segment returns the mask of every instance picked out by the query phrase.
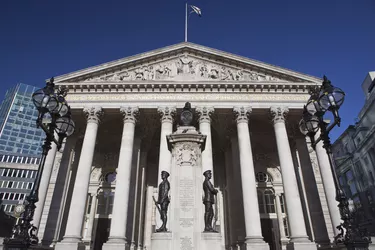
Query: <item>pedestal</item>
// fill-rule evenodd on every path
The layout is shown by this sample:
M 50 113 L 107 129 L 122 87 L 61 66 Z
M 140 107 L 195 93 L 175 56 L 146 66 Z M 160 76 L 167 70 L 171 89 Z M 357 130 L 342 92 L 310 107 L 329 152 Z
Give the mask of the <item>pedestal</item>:
M 69 242 L 65 241 L 63 242 L 59 242 L 59 244 L 56 244 L 55 249 L 56 250 L 85 250 L 85 246 L 83 242 Z
M 173 250 L 172 245 L 172 233 L 170 232 L 163 232 L 158 233 L 153 233 L 151 238 L 152 242 L 152 249 L 155 250 Z
M 287 250 L 316 250 L 318 249 L 316 244 L 312 242 L 289 242 L 287 245 Z
M 167 136 L 168 148 L 172 153 L 172 160 L 170 176 L 170 183 L 171 187 L 170 192 L 171 199 L 170 203 L 168 219 L 169 223 L 169 232 L 163 233 L 152 233 L 151 244 L 152 250 L 163 250 L 167 249 L 174 250 L 207 250 L 205 249 L 219 250 L 224 249 L 221 233 L 203 233 L 204 227 L 203 219 L 204 207 L 202 200 L 203 194 L 203 180 L 204 180 L 201 156 L 204 149 L 206 136 L 201 134 L 193 126 L 181 126 L 172 134 Z
M 224 250 L 225 248 L 226 247 L 222 245 L 222 238 L 221 234 L 217 233 L 202 233 L 201 236 L 201 250 Z

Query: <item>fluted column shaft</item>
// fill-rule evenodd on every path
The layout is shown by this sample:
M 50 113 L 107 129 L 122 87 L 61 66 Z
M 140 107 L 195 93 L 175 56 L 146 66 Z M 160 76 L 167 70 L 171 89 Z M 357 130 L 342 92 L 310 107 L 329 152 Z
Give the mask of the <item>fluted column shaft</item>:
M 199 117 L 199 129 L 201 133 L 207 136 L 206 139 L 205 149 L 202 153 L 202 162 L 203 172 L 208 171 L 206 170 L 211 170 L 212 174 L 212 178 L 211 181 L 214 185 L 214 180 L 215 174 L 213 170 L 213 162 L 212 147 L 211 126 L 211 116 L 214 111 L 214 107 L 198 107 L 197 106 L 196 111 Z
M 87 119 L 87 125 L 82 146 L 81 154 L 78 165 L 76 177 L 71 202 L 64 239 L 65 242 L 77 242 L 81 240 L 81 236 L 83 220 L 85 213 L 85 209 L 87 198 L 90 176 L 95 147 L 98 128 L 101 114 L 102 114 L 102 109 L 98 107 L 84 108 Z
M 273 119 L 275 133 L 277 146 L 280 165 L 282 174 L 282 178 L 284 190 L 284 196 L 286 200 L 287 215 L 288 215 L 290 227 L 290 235 L 291 241 L 308 241 L 301 202 L 301 199 L 299 194 L 295 171 L 285 124 L 285 117 L 288 112 L 288 109 L 284 107 L 271 107 L 270 111 Z
M 51 143 L 51 148 L 48 153 L 45 162 L 44 169 L 42 174 L 39 188 L 38 193 L 38 197 L 39 201 L 36 203 L 36 207 L 32 223 L 39 229 L 41 217 L 42 217 L 45 201 L 48 190 L 50 180 L 52 171 L 57 150 L 57 146 L 55 143 Z
M 159 156 L 158 179 L 158 183 L 159 185 L 162 180 L 160 177 L 161 172 L 164 171 L 171 173 L 171 160 L 172 156 L 170 151 L 168 150 L 168 146 L 166 136 L 172 134 L 173 130 L 173 123 L 176 112 L 176 108 L 174 107 L 159 107 L 158 112 L 161 117 L 161 126 L 160 143 Z
M 109 238 L 108 242 L 103 245 L 103 249 L 114 249 L 108 245 L 114 244 L 121 244 L 117 247 L 123 247 L 126 243 L 126 228 L 128 212 L 129 193 L 133 150 L 134 137 L 136 120 L 139 111 L 137 107 L 123 107 L 119 109 L 123 116 L 123 120 L 124 122 L 121 143 L 119 158 L 117 170 L 116 183 L 111 224 Z
M 336 200 L 336 190 L 333 177 L 333 173 L 332 173 L 328 157 L 326 151 L 323 147 L 323 143 L 321 140 L 316 146 L 315 150 L 316 152 L 319 167 L 323 184 L 329 211 L 333 229 L 336 236 L 339 232 L 336 226 L 340 225 L 341 221 L 340 214 L 338 206 L 338 202 Z M 317 140 L 320 134 L 316 134 L 316 138 Z
M 244 214 L 246 233 L 246 243 L 256 242 L 263 243 L 263 239 L 261 229 L 260 217 L 258 203 L 254 167 L 251 144 L 248 122 L 248 118 L 252 110 L 250 107 L 235 107 L 234 112 L 236 117 L 237 127 L 238 143 L 239 147 L 240 163 L 243 198 L 244 210 Z

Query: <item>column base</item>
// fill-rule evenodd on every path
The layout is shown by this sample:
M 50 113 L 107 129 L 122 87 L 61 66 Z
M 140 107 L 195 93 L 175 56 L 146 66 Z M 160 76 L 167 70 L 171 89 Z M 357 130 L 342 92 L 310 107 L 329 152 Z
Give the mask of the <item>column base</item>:
M 84 243 L 80 241 L 75 242 L 71 241 L 66 241 L 62 240 L 64 241 L 59 242 L 56 244 L 54 249 L 57 250 L 85 250 L 86 248 Z
M 269 244 L 264 241 L 263 238 L 264 237 L 246 237 L 246 239 L 244 243 L 245 250 L 269 250 L 270 248 Z
M 309 241 L 304 241 L 306 242 L 289 242 L 287 245 L 286 249 L 289 250 L 316 250 L 318 249 L 317 245 L 313 242 Z
M 222 237 L 220 233 L 202 233 L 201 236 L 201 250 L 208 250 L 217 249 L 219 250 L 224 248 L 224 246 L 222 246 Z
M 153 233 L 151 238 L 151 242 L 152 250 L 172 250 L 172 233 L 170 232 L 161 232 L 157 233 Z
M 125 250 L 128 245 L 125 238 L 109 238 L 109 240 L 105 243 L 103 244 L 102 249 L 103 250 Z

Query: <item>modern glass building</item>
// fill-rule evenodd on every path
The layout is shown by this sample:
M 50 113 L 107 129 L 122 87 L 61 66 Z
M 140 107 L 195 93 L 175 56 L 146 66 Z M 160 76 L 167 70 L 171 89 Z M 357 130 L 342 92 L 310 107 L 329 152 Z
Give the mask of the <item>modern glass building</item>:
M 0 154 L 30 157 L 39 157 L 42 151 L 41 147 L 44 137 L 41 129 L 36 128 L 36 121 L 38 113 L 32 101 L 32 95 L 37 89 L 37 87 L 27 85 L 20 83 L 8 90 L 5 96 L 5 98 L 0 107 Z

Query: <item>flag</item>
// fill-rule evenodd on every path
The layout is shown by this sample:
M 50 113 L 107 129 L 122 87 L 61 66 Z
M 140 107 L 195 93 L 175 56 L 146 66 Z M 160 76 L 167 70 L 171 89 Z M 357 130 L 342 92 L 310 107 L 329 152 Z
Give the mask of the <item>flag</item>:
M 197 14 L 201 17 L 201 9 L 193 5 L 190 5 L 191 9 L 192 7 L 193 12 L 195 12 Z

